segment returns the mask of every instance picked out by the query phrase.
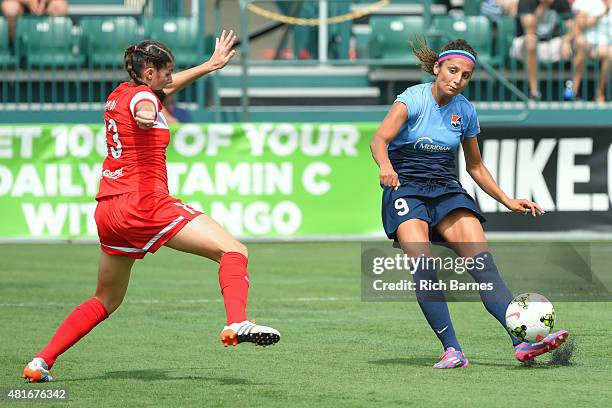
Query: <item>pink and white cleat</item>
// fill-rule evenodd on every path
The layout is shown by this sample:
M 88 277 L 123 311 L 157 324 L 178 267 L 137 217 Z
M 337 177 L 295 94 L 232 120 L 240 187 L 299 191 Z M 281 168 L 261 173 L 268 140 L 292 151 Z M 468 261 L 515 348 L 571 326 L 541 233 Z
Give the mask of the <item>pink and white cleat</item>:
M 550 334 L 541 341 L 536 343 L 527 343 L 523 342 L 515 346 L 515 356 L 518 361 L 526 362 L 538 356 L 551 351 L 557 348 L 566 341 L 570 334 L 565 330 L 561 330 Z
M 433 368 L 440 369 L 465 368 L 469 366 L 469 362 L 468 360 L 462 351 L 455 350 L 453 347 L 448 347 L 445 351 L 440 357 L 439 355 L 440 361 L 433 366 Z

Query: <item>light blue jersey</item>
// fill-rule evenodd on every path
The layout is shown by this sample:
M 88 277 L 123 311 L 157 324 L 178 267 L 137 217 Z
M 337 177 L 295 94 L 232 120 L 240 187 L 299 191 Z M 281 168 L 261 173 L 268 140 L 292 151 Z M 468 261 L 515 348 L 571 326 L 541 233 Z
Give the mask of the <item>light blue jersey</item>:
M 463 139 L 477 136 L 481 132 L 474 106 L 462 95 L 454 96 L 447 105 L 439 106 L 436 102 L 431 91 L 432 83 L 426 83 L 407 88 L 403 93 L 397 96 L 396 102 L 400 102 L 406 105 L 408 112 L 408 121 L 402 125 L 397 135 L 388 146 L 390 160 L 399 177 L 401 182 L 434 180 L 459 182 L 455 169 L 455 159 L 459 145 Z

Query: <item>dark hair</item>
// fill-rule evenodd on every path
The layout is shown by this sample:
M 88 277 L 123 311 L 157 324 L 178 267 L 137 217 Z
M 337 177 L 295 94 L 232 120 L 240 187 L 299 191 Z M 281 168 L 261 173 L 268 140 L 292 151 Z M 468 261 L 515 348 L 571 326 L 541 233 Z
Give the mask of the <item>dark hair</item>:
M 425 37 L 416 37 L 416 45 L 409 39 L 409 44 L 414 54 L 421 63 L 421 68 L 426 72 L 432 75 L 435 75 L 433 69 L 435 63 L 438 59 L 439 53 L 449 50 L 460 50 L 469 52 L 477 59 L 477 54 L 470 44 L 465 40 L 461 38 L 452 41 L 443 46 L 438 54 L 432 49 L 428 45 Z
M 160 69 L 164 67 L 169 63 L 174 63 L 175 59 L 170 49 L 161 42 L 152 40 L 144 40 L 135 45 L 130 46 L 125 50 L 124 59 L 124 66 L 130 77 L 136 84 L 144 84 L 140 77 L 142 72 L 150 63 L 156 69 Z

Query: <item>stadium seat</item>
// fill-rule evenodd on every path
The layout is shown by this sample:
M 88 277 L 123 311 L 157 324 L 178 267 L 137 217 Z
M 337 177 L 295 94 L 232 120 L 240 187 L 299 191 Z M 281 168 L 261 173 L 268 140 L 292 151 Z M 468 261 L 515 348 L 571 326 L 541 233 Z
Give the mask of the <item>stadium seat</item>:
M 495 54 L 500 60 L 502 65 L 510 58 L 509 54 L 512 43 L 516 33 L 516 25 L 515 18 L 511 16 L 501 16 L 497 24 L 497 49 Z
M 368 55 L 372 58 L 378 58 L 384 61 L 401 61 L 406 63 L 406 65 L 417 65 L 420 63 L 413 54 L 408 42 L 410 39 L 414 40 L 416 35 L 420 36 L 424 34 L 424 25 L 422 16 L 373 16 L 370 20 L 370 25 L 372 30 L 372 34 L 370 39 Z
M 479 0 L 467 0 L 469 1 L 464 1 L 463 11 L 465 15 L 480 15 L 481 1 Z
M 7 22 L 4 17 L 0 16 L 0 66 L 12 66 L 15 62 L 15 57 L 11 53 L 9 48 L 9 44 L 8 27 Z
M 142 39 L 142 33 L 135 18 L 131 17 L 88 17 L 81 20 L 80 24 L 84 41 L 84 49 L 87 53 L 90 61 L 94 67 L 101 67 L 122 66 L 124 51 L 128 46 L 136 43 Z
M 160 41 L 167 45 L 172 51 L 175 57 L 177 66 L 193 66 L 202 63 L 207 57 L 198 54 L 198 48 L 199 44 L 204 42 L 204 37 L 198 38 L 198 18 L 176 17 L 174 18 L 147 18 L 144 23 L 146 37 Z
M 24 57 L 27 66 L 46 67 L 69 67 L 82 66 L 85 57 L 79 51 L 79 31 L 73 27 L 72 21 L 66 17 L 22 17 L 17 20 L 17 37 L 21 43 L 20 54 Z
M 435 29 L 439 34 L 432 43 L 433 48 L 437 51 L 447 42 L 459 38 L 463 38 L 474 48 L 478 55 L 478 60 L 496 66 L 500 64 L 500 60 L 492 55 L 492 47 L 493 43 L 491 25 L 487 17 L 483 16 L 468 16 L 464 17 L 441 16 L 434 18 L 434 25 Z

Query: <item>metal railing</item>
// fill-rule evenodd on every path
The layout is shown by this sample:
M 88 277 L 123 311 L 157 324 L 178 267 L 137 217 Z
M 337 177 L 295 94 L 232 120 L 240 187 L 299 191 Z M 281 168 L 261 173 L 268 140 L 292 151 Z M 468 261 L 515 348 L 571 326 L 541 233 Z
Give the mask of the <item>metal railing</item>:
M 475 40 L 480 65 L 465 93 L 471 101 L 498 104 L 500 113 L 494 118 L 510 121 L 523 119 L 529 105 L 529 88 L 524 63 L 516 58 L 516 22 L 511 16 L 492 21 L 483 16 L 446 15 L 443 8 L 431 0 L 393 0 L 387 5 L 373 0 L 365 4 L 354 0 L 286 0 L 276 1 L 254 0 L 215 0 L 211 7 L 215 26 L 208 29 L 209 33 L 219 33 L 229 14 L 239 27 L 239 52 L 232 64 L 241 68 L 239 83 L 241 120 L 248 121 L 252 104 L 248 94 L 255 80 L 250 68 L 367 66 L 369 84 L 381 90 L 380 104 L 385 105 L 407 86 L 428 79 L 420 70 L 406 43 L 413 34 L 424 34 L 435 49 L 448 40 L 464 35 Z M 73 16 L 68 27 L 65 20 L 22 18 L 14 46 L 9 49 L 7 39 L 0 36 L 0 48 L 6 46 L 7 51 L 0 54 L 0 111 L 27 111 L 44 110 L 52 113 L 58 110 L 84 111 L 100 109 L 108 93 L 120 82 L 127 78 L 122 66 L 122 45 L 117 41 L 109 41 L 101 47 L 85 27 L 87 18 Z M 584 72 L 577 95 L 567 95 L 578 87 L 569 83 L 576 77 L 577 39 L 574 44 L 574 56 L 567 61 L 538 62 L 539 88 L 542 94 L 541 103 L 560 102 L 578 97 L 584 101 L 594 99 L 599 85 L 604 83 L 603 94 L 606 101 L 612 99 L 612 90 L 608 75 L 600 75 L 606 55 L 592 55 L 593 47 L 587 50 Z M 220 91 L 228 87 L 236 87 L 236 83 L 228 84 L 226 75 L 217 73 L 182 92 L 177 99 L 197 111 L 212 111 L 215 121 L 221 121 L 223 112 L 228 110 Z M 204 43 L 215 35 L 206 36 L 203 23 L 206 0 L 197 0 L 188 12 L 197 22 L 195 43 L 190 34 L 185 34 L 184 41 L 196 45 L 177 57 L 177 62 L 191 65 L 205 59 L 205 54 L 213 52 L 210 44 Z M 292 36 L 294 42 L 307 32 L 308 59 L 300 59 L 298 46 L 283 56 L 278 51 L 272 58 L 257 55 L 253 38 L 284 28 L 276 51 L 281 50 Z M 129 24 L 122 25 L 115 37 L 132 41 L 154 32 L 150 28 L 153 16 L 125 17 L 136 20 L 134 37 Z M 602 26 L 584 30 L 582 38 L 589 41 L 605 31 Z M 338 25 L 308 25 L 325 19 L 342 20 Z M 554 31 L 541 35 L 538 45 L 559 36 Z M 422 27 L 420 33 L 405 26 L 415 21 Z M 149 11 L 159 0 L 149 0 L 143 4 Z M 266 86 L 283 88 L 279 80 L 273 80 Z M 612 17 L 607 17 L 597 24 L 612 24 Z M 512 116 L 506 116 L 503 107 L 512 107 Z M 369 6 L 376 14 L 371 16 L 362 11 Z M 567 21 L 560 28 L 571 31 Z M 413 20 L 403 18 L 405 14 L 412 14 Z M 49 47 L 40 46 L 41 37 Z M 163 23 L 171 25 L 171 18 Z
M 18 18 L 14 39 L 9 41 L 6 19 L 0 16 L 0 111 L 14 111 L 99 110 L 109 92 L 120 83 L 129 79 L 123 67 L 123 52 L 126 47 L 146 38 L 154 38 L 168 43 L 175 54 L 179 68 L 202 63 L 205 58 L 205 37 L 203 21 L 199 13 L 204 10 L 205 0 L 193 1 L 187 16 L 163 16 L 151 14 L 150 2 L 143 2 L 143 11 L 139 16 L 127 15 L 81 15 L 61 17 L 38 17 L 30 16 Z M 179 95 L 179 100 L 201 107 L 205 105 L 205 92 L 204 81 L 199 81 L 196 85 L 188 88 Z

